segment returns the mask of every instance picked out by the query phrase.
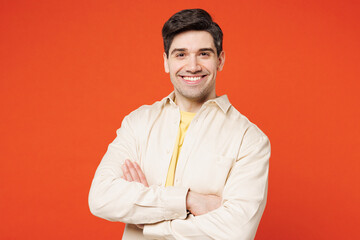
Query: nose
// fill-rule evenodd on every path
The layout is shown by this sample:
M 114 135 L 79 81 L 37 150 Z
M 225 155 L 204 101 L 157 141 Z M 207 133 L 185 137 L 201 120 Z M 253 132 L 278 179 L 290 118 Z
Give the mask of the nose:
M 188 60 L 187 67 L 187 69 L 186 70 L 191 73 L 196 73 L 202 71 L 201 65 L 200 65 L 196 56 L 190 56 Z

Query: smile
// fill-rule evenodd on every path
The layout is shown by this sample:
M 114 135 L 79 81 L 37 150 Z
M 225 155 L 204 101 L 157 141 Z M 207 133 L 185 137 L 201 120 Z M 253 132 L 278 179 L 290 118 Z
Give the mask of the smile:
M 206 76 L 207 75 L 202 75 L 198 76 L 181 76 L 181 77 L 184 81 L 185 82 L 188 84 L 197 84 L 201 82 Z
M 185 80 L 192 81 L 196 81 L 201 79 L 201 76 L 195 77 L 190 77 L 184 76 L 183 79 Z

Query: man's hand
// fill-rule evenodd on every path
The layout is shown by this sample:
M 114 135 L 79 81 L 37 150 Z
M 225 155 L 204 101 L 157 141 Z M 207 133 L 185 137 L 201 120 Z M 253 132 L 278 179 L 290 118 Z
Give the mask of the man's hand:
M 137 182 L 142 183 L 144 186 L 149 187 L 148 183 L 144 174 L 141 169 L 139 165 L 135 162 L 134 163 L 127 159 L 126 159 L 124 164 L 122 166 L 123 176 L 122 178 L 130 182 L 134 181 Z
M 214 195 L 202 194 L 189 190 L 189 191 L 186 198 L 186 208 L 195 216 L 205 214 L 220 207 L 221 205 L 221 201 L 222 201 L 221 197 Z
M 127 159 L 126 159 L 124 164 L 122 165 L 123 177 L 121 177 L 127 181 L 131 182 L 133 181 L 141 183 L 146 187 L 149 187 L 148 183 L 144 174 L 141 169 L 139 165 L 135 162 L 134 163 Z M 144 224 L 136 224 L 137 227 L 141 229 L 145 228 L 144 227 Z

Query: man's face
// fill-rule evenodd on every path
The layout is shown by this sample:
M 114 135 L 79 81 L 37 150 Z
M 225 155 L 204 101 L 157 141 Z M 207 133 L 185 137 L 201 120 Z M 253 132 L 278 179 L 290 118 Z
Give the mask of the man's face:
M 164 60 L 165 72 L 169 73 L 171 81 L 174 86 L 176 97 L 192 101 L 203 102 L 216 97 L 215 88 L 215 83 L 217 71 L 221 71 L 224 63 L 225 57 L 224 52 L 221 52 L 220 56 L 217 56 L 213 40 L 211 34 L 205 31 L 186 31 L 175 36 L 169 50 L 169 56 L 168 58 L 164 52 Z

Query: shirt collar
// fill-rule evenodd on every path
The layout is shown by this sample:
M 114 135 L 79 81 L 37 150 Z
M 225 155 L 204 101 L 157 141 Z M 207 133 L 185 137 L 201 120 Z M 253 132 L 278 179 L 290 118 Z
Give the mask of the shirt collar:
M 231 104 L 228 99 L 227 95 L 223 95 L 213 99 L 211 99 L 205 102 L 204 105 L 207 105 L 211 103 L 215 103 L 225 114 L 227 112 L 231 105 Z M 169 103 L 174 106 L 177 106 L 173 100 L 174 100 L 175 95 L 174 91 L 173 91 L 166 97 L 161 100 L 161 101 L 164 105 L 167 103 Z
M 174 101 L 175 95 L 174 91 L 172 92 L 166 97 L 161 100 L 161 101 L 164 105 L 169 102 L 172 106 L 176 106 L 175 102 Z

